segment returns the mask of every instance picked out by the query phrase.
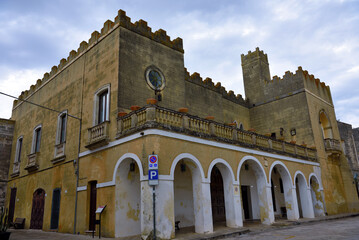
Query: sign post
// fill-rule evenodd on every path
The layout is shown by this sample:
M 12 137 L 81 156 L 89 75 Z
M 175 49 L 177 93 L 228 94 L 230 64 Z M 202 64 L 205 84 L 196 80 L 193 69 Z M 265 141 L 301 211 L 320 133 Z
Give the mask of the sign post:
M 156 194 L 155 193 L 155 186 L 158 185 L 158 155 L 153 154 L 148 156 L 148 162 L 149 170 L 148 175 L 149 185 L 153 187 L 153 222 L 154 230 L 153 239 L 156 240 L 156 214 L 155 210 L 156 206 L 155 201 Z
M 97 220 L 95 220 L 95 224 L 98 224 L 99 226 L 99 238 L 101 238 L 101 215 L 104 210 L 106 207 L 106 205 L 102 206 L 99 206 L 96 211 L 96 214 L 99 214 L 99 219 Z M 93 238 L 94 236 L 94 231 L 93 233 Z

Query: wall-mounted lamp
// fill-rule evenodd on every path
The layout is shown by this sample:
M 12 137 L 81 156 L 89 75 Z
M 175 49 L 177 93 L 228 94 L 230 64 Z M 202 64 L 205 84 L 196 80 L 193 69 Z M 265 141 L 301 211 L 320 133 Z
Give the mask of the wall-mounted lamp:
M 282 128 L 280 128 L 280 134 L 282 137 L 284 133 L 284 129 Z
M 181 172 L 185 172 L 186 170 L 186 165 L 183 161 L 182 159 L 180 166 Z
M 135 163 L 132 161 L 130 164 L 130 172 L 134 172 L 135 170 Z
M 290 131 L 291 136 L 297 135 L 296 134 L 296 129 L 294 128 L 293 127 Z

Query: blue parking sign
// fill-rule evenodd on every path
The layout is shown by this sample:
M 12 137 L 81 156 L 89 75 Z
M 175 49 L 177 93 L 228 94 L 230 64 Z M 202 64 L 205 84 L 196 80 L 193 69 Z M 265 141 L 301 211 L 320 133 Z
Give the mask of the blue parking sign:
M 150 169 L 148 172 L 149 185 L 158 185 L 158 170 L 156 169 Z

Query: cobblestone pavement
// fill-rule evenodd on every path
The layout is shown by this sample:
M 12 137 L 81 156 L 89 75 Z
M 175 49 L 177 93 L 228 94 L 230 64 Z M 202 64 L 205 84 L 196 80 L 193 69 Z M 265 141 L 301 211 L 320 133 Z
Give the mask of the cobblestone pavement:
M 290 226 L 275 228 L 268 228 L 262 231 L 251 229 L 253 232 L 236 237 L 226 238 L 226 240 L 233 240 L 237 239 L 242 240 L 255 240 L 259 239 L 272 240 L 278 240 L 291 239 L 295 240 L 310 239 L 314 239 L 319 240 L 323 239 L 358 240 L 359 238 L 359 217 L 352 217 L 350 218 L 344 218 L 335 220 L 314 222 L 310 222 L 299 225 Z
M 310 239 L 317 239 L 322 240 L 332 239 L 359 240 L 359 216 L 354 217 L 348 217 L 329 221 L 327 217 L 315 222 L 307 221 L 302 221 L 300 225 L 282 226 L 266 226 L 259 224 L 255 224 L 252 226 L 244 226 L 252 232 L 245 234 L 234 237 L 227 237 L 226 240 L 255 240 L 259 239 L 272 240 L 278 240 L 291 239 L 295 240 Z M 89 240 L 94 239 L 90 236 L 68 234 L 53 232 L 46 232 L 39 230 L 17 230 L 11 229 L 11 233 L 10 240 Z M 196 236 L 192 235 L 185 236 L 181 239 L 211 239 L 209 235 Z M 115 238 L 100 238 L 106 240 L 115 240 Z M 214 238 L 222 239 L 218 235 Z M 225 231 L 226 232 L 230 231 L 229 227 Z M 98 237 L 93 238 L 98 240 Z

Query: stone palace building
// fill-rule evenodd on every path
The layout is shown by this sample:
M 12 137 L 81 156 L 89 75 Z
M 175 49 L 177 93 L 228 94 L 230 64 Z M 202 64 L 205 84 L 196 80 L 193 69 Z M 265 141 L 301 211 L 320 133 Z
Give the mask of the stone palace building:
M 10 219 L 25 218 L 25 228 L 39 229 L 82 234 L 98 228 L 95 224 L 100 215 L 95 212 L 99 206 L 107 205 L 101 216 L 102 235 L 108 237 L 140 236 L 145 240 L 153 235 L 153 195 L 149 180 L 148 156 L 155 153 L 158 157 L 158 184 L 156 188 L 156 236 L 162 239 L 175 238 L 177 224 L 180 228 L 191 227 L 198 233 L 211 233 L 215 225 L 223 222 L 230 228 L 242 227 L 244 221 L 257 220 L 265 224 L 272 224 L 279 218 L 296 219 L 359 211 L 359 200 L 350 167 L 343 153 L 331 93 L 328 86 L 300 67 L 294 73 L 287 71 L 283 77 L 271 77 L 267 55 L 258 48 L 241 56 L 246 99 L 227 90 L 219 83 L 213 83 L 210 78 L 202 79 L 199 73 L 190 74 L 185 68 L 182 38 L 171 40 L 164 30 L 152 31 L 142 19 L 133 24 L 124 11 L 120 10 L 114 21 L 107 20 L 100 32 L 94 31 L 89 40 L 81 42 L 77 51 L 73 50 L 46 74 L 14 101 L 11 120 L 13 136 L 5 205 L 10 209 Z M 31 104 L 38 104 L 57 111 L 54 111 Z

